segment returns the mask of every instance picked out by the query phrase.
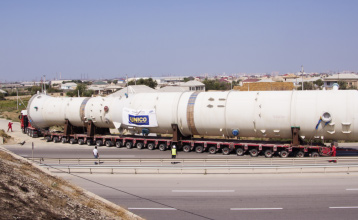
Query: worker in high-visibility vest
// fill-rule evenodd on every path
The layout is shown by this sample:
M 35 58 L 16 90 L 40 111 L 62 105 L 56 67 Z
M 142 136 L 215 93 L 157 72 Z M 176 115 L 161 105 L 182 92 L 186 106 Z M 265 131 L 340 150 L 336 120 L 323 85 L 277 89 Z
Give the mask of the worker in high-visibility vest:
M 171 152 L 172 152 L 172 159 L 175 159 L 176 157 L 176 146 L 173 144 Z M 175 162 L 171 162 L 172 164 Z

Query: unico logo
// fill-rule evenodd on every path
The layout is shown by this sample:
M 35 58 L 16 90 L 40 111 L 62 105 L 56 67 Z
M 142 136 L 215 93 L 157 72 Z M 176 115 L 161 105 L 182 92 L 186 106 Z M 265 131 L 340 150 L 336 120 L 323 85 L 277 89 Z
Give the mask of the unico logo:
M 140 115 L 136 116 L 132 115 L 129 115 L 129 122 L 130 124 L 141 125 L 149 125 L 149 116 L 145 115 Z

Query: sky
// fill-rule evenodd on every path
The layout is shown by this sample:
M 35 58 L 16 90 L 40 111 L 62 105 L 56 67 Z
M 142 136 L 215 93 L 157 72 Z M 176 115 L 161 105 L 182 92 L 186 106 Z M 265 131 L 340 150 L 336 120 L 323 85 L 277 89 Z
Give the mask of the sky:
M 204 74 L 265 73 L 277 72 L 281 74 L 300 71 L 302 64 L 306 72 L 349 71 L 358 71 L 358 1 L 354 0 L 235 0 L 171 0 L 113 0 L 100 1 L 82 0 L 50 0 L 42 1 L 0 0 L 0 82 L 40 80 L 43 75 L 52 80 L 61 75 L 62 79 L 78 79 L 85 77 L 92 79 L 108 79 L 122 77 L 166 76 L 195 76 Z

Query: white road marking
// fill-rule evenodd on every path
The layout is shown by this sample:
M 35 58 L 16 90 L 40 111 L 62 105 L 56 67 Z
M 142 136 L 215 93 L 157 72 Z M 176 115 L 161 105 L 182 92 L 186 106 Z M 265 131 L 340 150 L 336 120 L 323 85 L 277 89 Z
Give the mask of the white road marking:
M 172 208 L 128 208 L 128 210 L 176 210 L 178 209 Z
M 328 207 L 331 209 L 358 209 L 358 206 L 347 206 L 345 207 Z
M 348 190 L 353 190 L 351 191 L 355 190 L 358 190 L 358 188 L 354 189 L 345 189 Z
M 224 193 L 235 192 L 235 190 L 172 190 L 172 192 L 180 192 L 178 193 L 184 192 L 191 193 L 196 192 L 201 193 L 203 192 L 208 193 L 212 192 L 217 193 L 217 192 Z
M 258 210 L 281 210 L 284 208 L 230 208 L 231 211 L 243 211 Z

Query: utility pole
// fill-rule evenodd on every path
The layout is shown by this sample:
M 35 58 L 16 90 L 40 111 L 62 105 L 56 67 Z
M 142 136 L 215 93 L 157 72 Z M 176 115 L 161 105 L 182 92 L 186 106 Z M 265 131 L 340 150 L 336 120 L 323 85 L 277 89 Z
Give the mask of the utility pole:
M 301 69 L 302 83 L 302 92 L 303 90 L 303 74 L 304 70 L 303 65 L 301 65 Z
M 128 99 L 128 94 L 129 96 L 128 91 L 128 77 L 126 73 L 126 80 L 127 92 L 127 96 L 126 96 Z
M 44 76 L 44 93 L 46 93 L 46 87 L 45 82 L 46 84 L 46 77 L 45 79 L 46 75 L 42 75 Z
M 19 104 L 18 99 L 19 101 L 18 94 L 18 89 L 16 87 L 17 95 L 17 111 L 18 109 Z

